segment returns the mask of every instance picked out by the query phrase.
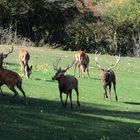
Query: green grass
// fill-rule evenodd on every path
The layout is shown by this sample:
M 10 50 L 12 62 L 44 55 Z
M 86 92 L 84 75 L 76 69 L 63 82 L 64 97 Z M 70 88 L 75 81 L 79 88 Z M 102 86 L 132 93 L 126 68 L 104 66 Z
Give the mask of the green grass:
M 63 108 L 59 98 L 58 83 L 51 80 L 55 73 L 53 69 L 53 62 L 55 62 L 57 57 L 61 56 L 62 58 L 60 65 L 64 68 L 74 60 L 73 52 L 62 51 L 57 49 L 41 48 L 28 48 L 31 55 L 30 65 L 31 63 L 33 66 L 33 72 L 30 79 L 23 78 L 23 87 L 28 98 L 29 106 L 23 106 L 23 98 L 21 94 L 16 99 L 14 103 L 10 103 L 10 99 L 13 94 L 6 86 L 2 87 L 5 96 L 0 96 L 0 140 L 70 140 L 136 140 L 140 140 L 140 62 L 138 58 L 122 57 L 120 62 L 114 70 L 117 77 L 117 92 L 119 100 L 117 103 L 112 90 L 112 102 L 108 100 L 103 99 L 103 91 L 101 83 L 98 79 L 100 77 L 94 61 L 94 54 L 89 54 L 90 58 L 90 72 L 91 78 L 78 78 L 79 84 L 80 97 L 81 107 L 77 107 L 76 102 L 76 95 L 73 90 L 73 100 L 74 108 L 71 110 L 69 100 L 66 108 Z M 13 53 L 9 55 L 7 59 L 5 59 L 5 67 L 21 74 L 20 71 L 18 61 L 18 48 L 15 48 Z M 104 55 L 99 58 L 101 64 L 108 67 L 115 62 L 115 57 Z M 66 73 L 69 74 L 73 74 L 73 67 Z

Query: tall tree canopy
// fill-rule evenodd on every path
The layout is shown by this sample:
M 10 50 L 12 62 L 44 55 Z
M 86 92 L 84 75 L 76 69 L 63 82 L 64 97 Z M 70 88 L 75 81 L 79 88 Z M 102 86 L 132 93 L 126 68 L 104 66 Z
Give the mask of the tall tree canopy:
M 2 41 L 3 37 L 3 33 L 6 28 L 9 31 L 16 32 L 16 35 L 30 39 L 31 41 L 35 43 L 35 46 L 42 46 L 47 43 L 52 44 L 57 44 L 57 46 L 61 45 L 65 49 L 69 49 L 73 50 L 82 49 L 91 52 L 97 50 L 103 53 L 121 53 L 124 55 L 133 55 L 140 50 L 140 0 L 83 0 L 19 0 L 0 0 L 0 28 L 1 26 L 0 38 Z

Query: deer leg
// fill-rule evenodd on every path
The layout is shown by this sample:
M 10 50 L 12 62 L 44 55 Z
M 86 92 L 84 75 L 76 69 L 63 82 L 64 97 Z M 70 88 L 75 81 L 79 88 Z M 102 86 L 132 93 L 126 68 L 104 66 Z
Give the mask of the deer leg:
M 24 64 L 20 59 L 19 62 L 20 60 L 21 71 L 23 74 L 24 70 Z
M 113 82 L 114 90 L 116 101 L 118 101 L 118 99 L 116 91 L 116 82 Z
M 18 94 L 18 93 L 15 89 L 14 87 L 9 89 L 11 90 L 15 93 L 13 97 L 15 98 Z
M 25 77 L 26 75 L 26 66 L 24 64 L 23 69 L 23 73 Z
M 109 90 L 110 100 L 112 100 L 111 97 L 111 82 L 109 85 Z
M 77 67 L 77 62 L 75 62 L 74 72 L 74 76 L 75 76 L 75 72 Z
M 84 68 L 80 63 L 79 65 L 79 72 L 81 76 L 81 78 L 84 72 Z
M 26 65 L 24 69 L 25 71 L 25 76 L 28 80 L 29 76 L 28 78 L 28 72 L 27 67 Z
M 16 86 L 18 87 L 18 88 L 22 93 L 24 97 L 25 105 L 28 105 L 27 98 L 26 100 L 26 95 L 23 89 L 22 88 L 21 84 L 20 84 Z
M 82 65 L 78 64 L 78 68 L 79 78 L 81 75 L 81 66 Z
M 79 92 L 77 87 L 75 90 L 77 94 L 77 105 L 80 106 L 79 97 Z
M 1 86 L 0 87 L 0 96 L 3 96 L 4 95 L 2 91 Z
M 72 101 L 72 91 L 70 91 L 69 96 L 71 104 L 71 108 L 73 108 Z
M 12 103 L 13 101 L 18 94 L 18 92 L 16 91 L 14 87 L 8 87 L 10 90 L 14 92 L 14 96 L 12 98 Z
M 87 66 L 87 74 L 90 79 L 89 69 L 89 66 Z
M 67 105 L 68 93 L 66 94 L 66 98 L 64 106 L 65 108 Z
M 107 93 L 107 86 L 104 86 L 104 92 L 105 90 L 104 97 L 104 98 L 108 98 Z
M 60 97 L 63 108 L 64 106 L 64 105 L 62 97 L 62 92 L 60 90 Z
M 86 68 L 83 64 L 83 73 L 85 79 L 86 76 Z

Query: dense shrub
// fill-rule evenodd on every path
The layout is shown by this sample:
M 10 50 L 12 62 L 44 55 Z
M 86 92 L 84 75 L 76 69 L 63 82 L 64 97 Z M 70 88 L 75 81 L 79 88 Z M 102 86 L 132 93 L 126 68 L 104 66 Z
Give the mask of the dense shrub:
M 56 45 L 57 47 L 61 46 L 63 49 L 70 50 L 76 50 L 80 49 L 84 50 L 88 52 L 94 52 L 97 50 L 103 53 L 107 53 L 114 54 L 120 53 L 123 55 L 135 55 L 139 56 L 140 44 L 140 0 L 121 0 L 117 1 L 111 0 L 60 0 L 62 1 L 54 0 L 15 0 L 14 1 L 8 0 L 0 0 L 0 25 L 1 29 L 0 36 L 1 43 L 4 43 L 5 39 L 9 40 L 8 44 L 9 43 L 16 42 L 15 37 L 19 38 L 23 38 L 34 42 L 35 46 L 44 46 L 47 42 L 47 44 Z M 13 34 L 7 39 L 8 33 L 4 38 L 4 31 L 9 31 Z

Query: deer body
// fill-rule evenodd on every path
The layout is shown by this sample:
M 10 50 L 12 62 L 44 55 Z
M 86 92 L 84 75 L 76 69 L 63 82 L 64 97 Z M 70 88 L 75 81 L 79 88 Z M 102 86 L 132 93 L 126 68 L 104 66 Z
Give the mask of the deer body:
M 84 74 L 87 70 L 88 77 L 89 75 L 89 57 L 84 51 L 78 50 L 80 51 L 75 52 L 75 63 L 74 74 L 75 76 L 75 72 L 78 67 L 79 74 L 79 78 L 82 74 L 83 72 Z
M 0 89 L 2 94 L 1 86 L 5 84 L 6 85 L 8 85 L 6 86 L 16 94 L 13 96 L 17 96 L 18 94 L 18 93 L 15 89 L 16 86 L 22 93 L 24 97 L 25 103 L 26 105 L 27 103 L 26 97 L 25 93 L 22 88 L 22 79 L 21 78 L 17 73 L 6 69 L 0 68 Z
M 101 73 L 100 78 L 104 86 L 107 86 L 111 84 L 112 83 L 116 82 L 116 79 L 114 71 L 112 70 L 103 69 L 102 71 L 101 69 Z
M 59 86 L 59 90 L 64 93 L 66 93 L 66 94 L 70 92 L 74 89 L 78 89 L 78 81 L 77 80 L 74 76 L 66 75 L 64 76 L 63 76 L 58 80 Z
M 29 67 L 28 63 L 30 59 L 30 55 L 28 51 L 27 52 L 26 48 L 21 48 L 19 51 L 19 60 L 21 68 L 21 71 L 23 71 L 25 76 L 27 77 L 25 78 L 29 78 L 29 77 L 31 73 L 32 67 L 33 66 Z
M 116 101 L 118 101 L 118 99 L 116 91 L 116 77 L 114 71 L 112 69 L 118 64 L 120 60 L 120 56 L 117 58 L 116 56 L 117 61 L 116 62 L 112 67 L 108 68 L 102 68 L 98 61 L 98 57 L 100 56 L 96 57 L 95 56 L 95 60 L 96 64 L 101 72 L 100 74 L 100 78 L 105 92 L 104 94 L 104 98 L 108 98 L 107 91 L 107 87 L 109 87 L 109 91 L 110 99 L 111 101 L 111 87 L 113 82 L 113 84 L 115 96 Z
M 109 89 L 110 99 L 111 101 L 111 87 L 113 82 L 114 91 L 116 100 L 117 102 L 118 99 L 116 91 L 116 77 L 114 71 L 110 69 L 111 70 L 106 69 L 102 69 L 101 71 L 100 78 L 103 85 L 104 91 L 105 89 L 104 98 L 108 98 L 107 92 L 107 88 L 109 85 Z
M 20 76 L 15 72 L 2 68 L 0 68 L 0 85 L 6 84 L 7 85 L 10 87 L 14 86 L 19 83 L 21 83 L 21 81 L 22 81 Z
M 80 50 L 75 52 L 74 51 L 75 59 L 76 61 L 80 61 L 81 57 L 80 59 L 81 55 L 81 54 L 86 53 L 84 51 Z
M 79 97 L 78 85 L 78 81 L 74 76 L 68 75 L 64 75 L 64 74 L 71 66 L 69 67 L 64 70 L 62 70 L 60 66 L 59 70 L 58 68 L 53 68 L 57 71 L 54 77 L 52 77 L 53 80 L 57 80 L 59 85 L 59 89 L 61 102 L 64 107 L 66 107 L 67 103 L 68 96 L 69 96 L 71 104 L 71 108 L 73 107 L 72 102 L 72 90 L 74 89 L 76 91 L 77 95 L 77 102 L 78 106 L 80 106 Z M 66 95 L 66 100 L 64 104 L 62 97 L 62 93 L 65 93 Z
M 4 69 L 2 63 L 3 65 L 3 59 L 7 57 L 8 55 L 7 53 L 6 55 L 2 53 L 0 55 L 0 90 L 2 95 L 2 91 L 1 86 L 5 84 L 6 86 L 7 84 L 7 87 L 15 93 L 14 97 L 18 95 L 18 93 L 15 88 L 17 87 L 22 93 L 24 97 L 25 104 L 27 105 L 27 102 L 25 93 L 23 89 L 22 88 L 22 80 L 21 78 L 17 73 L 10 70 Z M 11 50 L 10 54 L 12 52 Z

